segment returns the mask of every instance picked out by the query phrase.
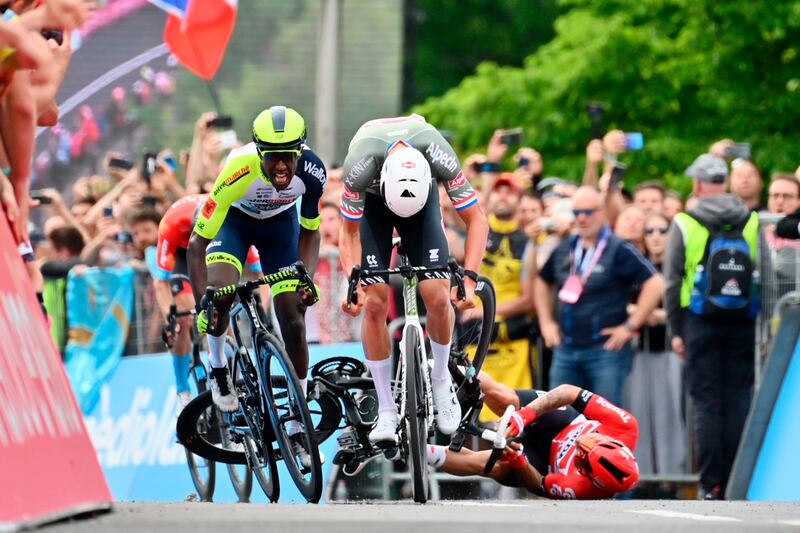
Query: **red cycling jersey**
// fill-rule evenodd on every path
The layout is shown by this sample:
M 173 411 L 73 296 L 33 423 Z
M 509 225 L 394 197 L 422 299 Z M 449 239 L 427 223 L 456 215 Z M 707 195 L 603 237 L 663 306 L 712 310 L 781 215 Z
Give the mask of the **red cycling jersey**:
M 600 396 L 584 390 L 581 394 L 580 403 L 584 404 L 583 414 L 577 417 L 553 439 L 550 450 L 549 473 L 545 476 L 544 485 L 547 497 L 555 499 L 602 499 L 612 497 L 615 493 L 599 488 L 593 484 L 589 477 L 579 472 L 575 461 L 578 450 L 576 440 L 583 434 L 597 432 L 617 440 L 626 445 L 631 451 L 635 450 L 638 434 L 638 422 L 631 414 L 608 401 Z
M 206 193 L 202 195 L 190 195 L 182 198 L 173 203 L 163 216 L 159 225 L 157 249 L 157 265 L 168 273 L 175 270 L 177 250 L 188 248 L 189 241 L 194 225 L 194 215 L 197 208 L 203 204 L 208 196 Z M 257 249 L 251 247 L 246 261 L 248 265 L 258 264 L 260 260 Z

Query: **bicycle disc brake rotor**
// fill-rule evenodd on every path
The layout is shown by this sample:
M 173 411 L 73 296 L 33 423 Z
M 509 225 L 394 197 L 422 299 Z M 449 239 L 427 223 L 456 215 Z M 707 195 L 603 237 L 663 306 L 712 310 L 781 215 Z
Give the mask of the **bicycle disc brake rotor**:
M 311 368 L 311 377 L 320 377 L 329 381 L 333 382 L 342 377 L 362 377 L 366 372 L 366 368 L 365 364 L 357 359 L 345 356 L 341 356 L 322 360 Z

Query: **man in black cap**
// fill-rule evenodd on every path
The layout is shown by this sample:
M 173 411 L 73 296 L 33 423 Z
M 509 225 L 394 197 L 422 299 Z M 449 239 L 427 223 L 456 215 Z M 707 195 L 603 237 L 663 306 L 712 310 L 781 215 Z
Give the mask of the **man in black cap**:
M 674 351 L 686 360 L 690 394 L 694 400 L 699 448 L 700 480 L 706 499 L 722 499 L 750 404 L 753 379 L 753 356 L 755 337 L 755 314 L 758 307 L 756 295 L 758 255 L 758 217 L 734 194 L 725 194 L 728 170 L 725 160 L 710 154 L 702 154 L 684 173 L 693 179 L 693 193 L 700 201 L 692 210 L 675 216 L 668 238 L 664 271 L 666 282 L 666 306 Z

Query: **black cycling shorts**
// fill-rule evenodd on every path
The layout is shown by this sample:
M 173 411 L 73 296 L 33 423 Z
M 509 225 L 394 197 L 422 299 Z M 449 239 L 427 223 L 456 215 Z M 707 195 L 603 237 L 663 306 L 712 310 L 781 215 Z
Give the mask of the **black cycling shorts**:
M 449 256 L 449 249 L 444 229 L 438 195 L 438 188 L 431 187 L 426 205 L 420 212 L 411 217 L 405 218 L 395 215 L 384 203 L 380 195 L 366 194 L 364 213 L 360 223 L 360 231 L 362 251 L 361 266 L 367 269 L 389 269 L 391 264 L 393 230 L 396 229 L 402 241 L 402 246 L 412 266 L 427 267 L 446 267 Z M 371 276 L 361 279 L 362 286 L 380 283 L 387 283 L 385 276 Z M 423 274 L 417 277 L 421 281 L 427 279 L 449 279 L 449 272 Z
M 250 246 L 254 246 L 259 252 L 262 269 L 265 274 L 275 273 L 283 267 L 289 266 L 298 260 L 298 246 L 300 230 L 298 215 L 296 209 L 289 209 L 267 219 L 255 219 L 235 207 L 231 207 L 219 231 L 206 248 L 206 264 L 223 263 L 234 265 L 241 274 Z M 273 295 L 296 290 L 297 280 L 288 280 L 275 284 L 271 287 Z

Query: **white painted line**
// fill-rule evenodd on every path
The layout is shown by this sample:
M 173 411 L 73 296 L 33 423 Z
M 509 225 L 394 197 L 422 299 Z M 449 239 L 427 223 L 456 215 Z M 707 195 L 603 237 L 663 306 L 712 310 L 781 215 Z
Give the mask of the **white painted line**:
M 730 522 L 740 522 L 741 520 L 737 518 L 720 516 L 713 516 L 690 513 L 686 513 L 674 511 L 660 510 L 630 510 L 626 512 L 664 517 L 667 518 L 680 518 L 699 521 Z
M 477 503 L 478 507 L 513 507 L 517 508 L 524 507 L 529 507 L 527 504 L 513 503 L 483 502 Z M 462 506 L 470 505 L 471 506 L 475 506 L 476 502 L 472 501 L 444 500 L 434 502 L 430 502 L 439 505 Z
M 785 525 L 796 526 L 800 526 L 800 520 L 778 520 L 780 521 L 776 521 L 776 523 Z

